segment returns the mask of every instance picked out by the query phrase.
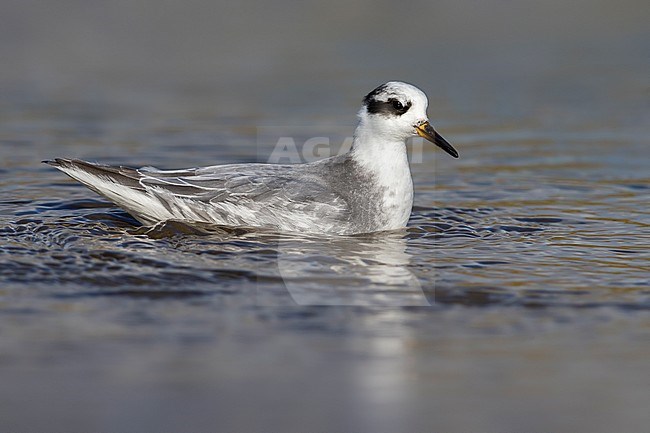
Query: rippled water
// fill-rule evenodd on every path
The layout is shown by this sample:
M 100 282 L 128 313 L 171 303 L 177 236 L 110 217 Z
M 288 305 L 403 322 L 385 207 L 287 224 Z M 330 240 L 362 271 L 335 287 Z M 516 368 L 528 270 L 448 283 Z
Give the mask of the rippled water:
M 647 431 L 648 421 L 650 334 L 650 154 L 648 150 L 647 57 L 637 55 L 647 43 L 646 21 L 618 6 L 597 11 L 562 4 L 563 16 L 549 9 L 536 24 L 515 10 L 512 22 L 475 3 L 472 24 L 452 33 L 445 25 L 463 26 L 469 12 L 452 2 L 434 7 L 422 4 L 437 27 L 395 40 L 391 14 L 341 5 L 352 18 L 338 17 L 336 33 L 309 14 L 318 33 L 302 32 L 300 45 L 283 33 L 269 41 L 280 62 L 257 45 L 274 11 L 214 26 L 240 36 L 234 48 L 203 22 L 199 7 L 172 6 L 175 24 L 191 16 L 181 33 L 135 9 L 105 8 L 101 22 L 88 39 L 46 26 L 77 52 L 49 45 L 50 32 L 27 45 L 53 68 L 47 71 L 21 57 L 0 71 L 0 85 L 15 67 L 17 77 L 0 99 L 0 431 L 141 431 L 483 431 Z M 316 237 L 170 222 L 143 228 L 130 216 L 40 160 L 66 156 L 117 164 L 166 168 L 266 160 L 278 136 L 287 133 L 300 144 L 311 137 L 329 137 L 336 148 L 353 132 L 355 111 L 363 94 L 384 79 L 412 80 L 430 95 L 430 119 L 462 155 L 458 161 L 417 140 L 411 148 L 416 205 L 406 230 L 349 237 Z M 205 59 L 204 35 L 230 63 L 214 65 Z M 80 9 L 58 19 L 74 28 L 95 19 Z M 140 64 L 149 47 L 159 63 Z M 154 36 L 117 18 L 130 16 Z M 4 41 L 21 32 L 16 25 L 4 33 Z M 125 25 L 123 36 L 113 30 L 116 22 Z M 292 8 L 297 24 L 305 11 Z M 434 46 L 438 56 L 421 57 Z M 106 41 L 124 43 L 118 51 Z M 401 49 L 405 37 L 411 49 Z
M 550 133 L 525 129 L 502 132 L 496 124 L 469 131 L 455 126 L 447 133 L 463 154 L 457 162 L 424 145 L 420 162 L 413 164 L 417 203 L 406 231 L 328 238 L 167 223 L 153 228 L 141 227 L 129 215 L 37 160 L 50 156 L 102 152 L 75 122 L 82 106 L 61 114 L 24 112 L 5 122 L 0 273 L 0 316 L 3 346 L 4 384 L 14 392 L 3 396 L 3 406 L 17 409 L 36 392 L 36 406 L 63 426 L 72 406 L 86 408 L 74 425 L 124 427 L 109 414 L 125 413 L 152 429 L 171 423 L 212 424 L 257 428 L 268 423 L 294 429 L 313 421 L 336 428 L 368 428 L 389 421 L 392 429 L 426 427 L 430 397 L 440 409 L 487 404 L 487 409 L 468 419 L 452 411 L 440 423 L 450 428 L 479 422 L 497 428 L 505 416 L 516 429 L 550 411 L 559 415 L 557 423 L 544 421 L 551 428 L 576 417 L 588 416 L 594 429 L 604 418 L 591 414 L 591 407 L 615 405 L 631 419 L 608 418 L 619 411 L 605 411 L 609 426 L 641 422 L 646 384 L 637 381 L 646 366 L 650 300 L 647 149 L 642 137 L 618 137 L 611 131 Z M 175 127 L 171 138 L 155 127 L 141 126 L 135 142 L 117 146 L 115 160 L 143 160 L 152 155 L 158 165 L 173 167 L 177 161 L 212 155 L 220 162 L 239 161 L 257 153 L 257 143 L 244 133 L 235 148 L 206 142 L 217 126 L 190 121 Z M 64 134 L 82 145 L 54 149 L 41 145 L 38 138 Z M 336 422 L 322 417 L 305 397 L 342 416 Z M 198 138 L 190 158 L 184 157 L 186 136 Z M 290 422 L 273 414 L 288 407 L 298 415 Z M 248 120 L 220 122 L 226 133 Z M 250 418 L 241 404 L 264 413 Z M 148 140 L 174 143 L 151 148 Z M 48 388 L 28 379 L 35 373 Z
M 570 135 L 555 146 L 541 138 L 525 140 L 514 138 L 480 148 L 468 145 L 465 158 L 457 164 L 427 148 L 422 163 L 413 165 L 417 193 L 415 210 L 406 231 L 339 238 L 328 238 L 193 226 L 172 222 L 152 228 L 141 227 L 130 216 L 46 166 L 7 168 L 11 195 L 2 201 L 3 274 L 9 287 L 42 285 L 58 290 L 78 292 L 139 297 L 209 295 L 216 285 L 239 296 L 252 290 L 258 302 L 275 304 L 278 290 L 299 305 L 429 305 L 432 301 L 486 304 L 614 306 L 636 309 L 648 308 L 648 188 L 644 143 L 603 143 L 599 138 L 576 142 Z M 600 145 L 598 155 L 591 154 Z M 35 173 L 26 180 L 26 172 Z

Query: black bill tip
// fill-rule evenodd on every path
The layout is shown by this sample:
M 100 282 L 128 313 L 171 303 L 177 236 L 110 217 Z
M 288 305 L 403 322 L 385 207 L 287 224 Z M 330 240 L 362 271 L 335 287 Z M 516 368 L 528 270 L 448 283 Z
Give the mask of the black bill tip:
M 426 121 L 416 126 L 416 131 L 418 135 L 424 138 L 433 143 L 442 149 L 450 155 L 455 158 L 459 158 L 459 155 L 455 148 L 443 137 L 435 131 L 428 121 Z

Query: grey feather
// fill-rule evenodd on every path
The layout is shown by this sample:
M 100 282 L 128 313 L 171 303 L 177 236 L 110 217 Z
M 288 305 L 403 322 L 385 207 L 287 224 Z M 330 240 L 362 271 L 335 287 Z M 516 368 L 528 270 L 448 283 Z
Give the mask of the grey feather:
M 261 164 L 233 164 L 182 170 L 160 170 L 149 167 L 138 169 L 102 165 L 79 160 L 59 159 L 44 162 L 60 169 L 100 194 L 115 202 L 145 224 L 159 222 L 142 212 L 141 207 L 116 199 L 99 186 L 75 176 L 75 171 L 80 170 L 93 177 L 105 180 L 156 200 L 175 218 L 193 221 L 230 225 L 255 226 L 284 230 L 288 229 L 346 233 L 369 231 L 372 227 L 374 210 L 362 204 L 368 203 L 367 196 L 372 189 L 367 183 L 360 183 L 359 170 L 351 167 L 355 162 L 346 155 L 307 164 L 285 165 Z

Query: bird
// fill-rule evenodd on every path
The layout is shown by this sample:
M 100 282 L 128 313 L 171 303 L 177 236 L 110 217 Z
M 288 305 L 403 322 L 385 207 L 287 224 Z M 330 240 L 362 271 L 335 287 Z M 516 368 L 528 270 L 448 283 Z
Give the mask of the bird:
M 353 235 L 401 229 L 407 225 L 413 207 L 413 184 L 406 148 L 406 140 L 415 136 L 423 137 L 457 159 L 459 155 L 455 148 L 433 128 L 427 116 L 428 99 L 424 92 L 413 85 L 398 81 L 389 81 L 375 88 L 363 98 L 351 147 L 346 153 L 307 163 L 288 164 L 248 163 L 217 165 L 176 170 L 161 170 L 153 167 L 131 168 L 124 166 L 113 166 L 73 159 L 59 158 L 44 161 L 122 208 L 143 225 L 150 226 L 172 220 L 190 224 L 196 223 L 269 230 L 277 232 L 292 232 L 331 235 Z

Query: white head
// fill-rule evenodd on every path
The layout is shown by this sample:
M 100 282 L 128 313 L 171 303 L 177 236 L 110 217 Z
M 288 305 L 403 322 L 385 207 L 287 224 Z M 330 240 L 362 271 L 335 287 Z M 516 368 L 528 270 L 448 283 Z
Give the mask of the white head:
M 376 88 L 363 98 L 363 105 L 358 114 L 360 120 L 358 133 L 367 133 L 386 140 L 403 142 L 408 138 L 419 135 L 437 145 L 454 157 L 458 157 L 457 151 L 441 136 L 433 129 L 429 123 L 426 111 L 429 102 L 424 92 L 412 85 L 403 82 L 391 81 Z

